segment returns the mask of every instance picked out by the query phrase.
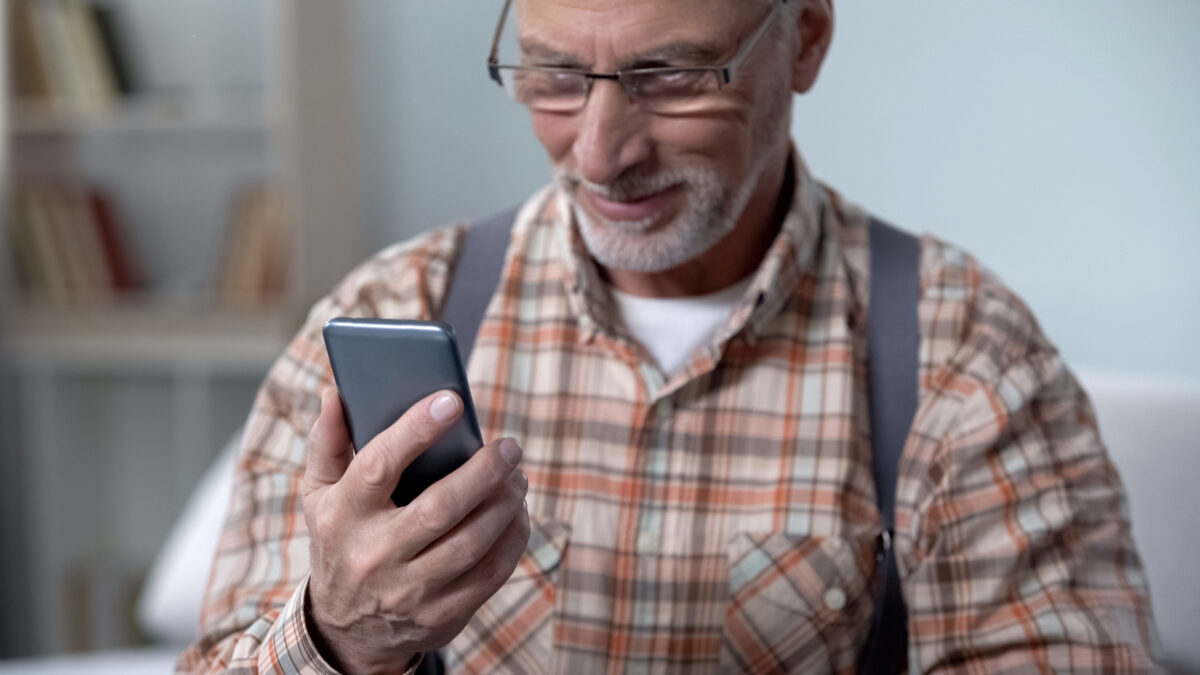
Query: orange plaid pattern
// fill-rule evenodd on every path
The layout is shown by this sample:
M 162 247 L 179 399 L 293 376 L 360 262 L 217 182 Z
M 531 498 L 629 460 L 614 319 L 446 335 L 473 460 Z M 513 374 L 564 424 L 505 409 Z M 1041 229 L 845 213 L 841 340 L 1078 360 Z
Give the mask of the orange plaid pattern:
M 459 672 L 851 672 L 868 634 L 876 573 L 873 542 L 880 529 L 872 473 L 866 390 L 867 220 L 864 213 L 809 177 L 797 157 L 794 199 L 784 225 L 737 310 L 682 371 L 666 377 L 622 327 L 608 293 L 575 230 L 563 195 L 551 186 L 532 197 L 519 214 L 499 286 L 486 312 L 468 371 L 484 437 L 514 436 L 523 444 L 533 530 L 526 553 L 511 578 L 443 652 L 448 669 Z M 922 237 L 919 408 L 900 466 L 895 543 L 910 623 L 910 671 L 1148 672 L 1155 640 L 1146 582 L 1130 533 L 1126 502 L 1084 393 L 1022 302 L 968 255 L 929 236 Z M 227 523 L 216 555 L 202 619 L 202 637 L 178 661 L 182 671 L 330 673 L 314 648 L 303 621 L 309 547 L 299 500 L 307 433 L 317 413 L 320 390 L 333 383 L 319 329 L 333 315 L 431 319 L 438 313 L 463 229 L 451 226 L 383 251 L 361 266 L 313 309 L 305 326 L 267 376 L 249 422 Z

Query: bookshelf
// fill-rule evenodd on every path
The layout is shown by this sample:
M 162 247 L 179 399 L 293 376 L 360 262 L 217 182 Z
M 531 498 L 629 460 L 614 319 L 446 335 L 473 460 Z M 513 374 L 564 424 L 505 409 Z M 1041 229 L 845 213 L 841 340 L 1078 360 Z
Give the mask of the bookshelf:
M 241 85 L 231 90 L 138 87 L 134 62 L 121 67 L 135 80 L 132 92 L 109 92 L 97 103 L 71 91 L 37 99 L 15 93 L 23 68 L 12 61 L 31 49 L 5 49 L 4 72 L 18 75 L 5 82 L 3 187 L 6 210 L 4 239 L 5 273 L 0 281 L 5 343 L 22 355 L 44 350 L 56 358 L 81 360 L 85 357 L 131 359 L 140 351 L 131 346 L 153 341 L 157 353 L 194 359 L 197 339 L 212 347 L 201 352 L 216 360 L 266 353 L 272 340 L 280 348 L 297 326 L 307 307 L 353 264 L 358 251 L 356 206 L 353 190 L 352 125 L 347 102 L 351 97 L 349 70 L 349 10 L 340 3 L 299 3 L 276 0 L 261 2 L 269 38 L 266 80 L 258 92 Z M 192 143 L 259 145 L 266 156 L 248 163 L 268 167 L 255 173 L 278 196 L 286 223 L 281 289 L 268 298 L 231 304 L 222 302 L 219 275 L 229 248 L 237 191 L 244 190 L 251 179 L 217 192 L 217 202 L 208 204 L 203 261 L 183 257 L 174 267 L 204 268 L 182 292 L 158 273 L 132 292 L 106 295 L 104 301 L 48 300 L 45 292 L 13 278 L 28 251 L 14 251 L 13 240 L 23 185 L 38 180 L 118 183 L 114 200 L 134 222 L 118 222 L 134 258 L 151 267 L 164 252 L 145 240 L 170 237 L 158 232 L 142 241 L 138 234 L 165 226 L 153 221 L 154 209 L 138 209 L 137 187 L 120 185 L 120 176 L 89 176 L 84 153 L 97 144 L 136 146 L 138 152 L 153 152 L 153 146 Z M 117 38 L 146 20 L 120 20 L 138 10 L 137 2 L 86 3 L 73 0 L 17 0 L 6 4 L 6 32 L 58 9 L 102 7 Z M 129 61 L 139 45 L 135 37 L 119 49 Z M 131 209 L 119 199 L 132 191 Z
M 0 555 L 0 571 L 25 573 L 26 588 L 0 588 L 0 623 L 24 625 L 24 635 L 0 636 L 0 657 L 126 646 L 142 638 L 111 627 L 129 625 L 129 607 L 90 608 L 90 623 L 80 628 L 80 597 L 125 585 L 144 571 L 191 488 L 222 443 L 247 414 L 257 385 L 313 304 L 361 258 L 354 150 L 351 3 L 284 0 L 217 0 L 201 3 L 126 0 L 7 0 L 0 11 L 0 202 L 0 405 L 12 411 L 0 458 L 0 533 L 13 545 Z M 128 82 L 103 84 L 115 69 L 54 56 L 60 87 L 31 97 L 26 59 L 31 49 L 13 34 L 32 8 L 46 25 L 59 21 L 79 29 L 93 10 L 105 12 L 126 59 Z M 96 201 L 107 202 L 134 282 L 122 285 L 109 246 L 84 227 L 103 228 Z M 37 264 L 28 234 L 46 223 L 54 235 L 47 239 L 60 263 Z M 78 55 L 113 57 L 94 37 L 61 48 Z M 74 86 L 64 72 L 69 62 L 87 71 Z

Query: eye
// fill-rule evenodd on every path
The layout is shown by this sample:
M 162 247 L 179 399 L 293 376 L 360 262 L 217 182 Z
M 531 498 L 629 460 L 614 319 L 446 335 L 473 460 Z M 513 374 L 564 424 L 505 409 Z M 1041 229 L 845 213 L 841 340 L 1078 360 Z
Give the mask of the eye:
M 690 95 L 702 92 L 706 87 L 707 80 L 711 78 L 711 73 L 703 70 L 685 69 L 665 69 L 639 73 L 636 80 L 637 90 L 642 96 L 649 97 Z
M 566 110 L 576 108 L 581 105 L 586 96 L 587 88 L 587 79 L 577 72 L 546 69 L 519 69 L 512 74 L 510 95 L 519 102 L 541 110 Z

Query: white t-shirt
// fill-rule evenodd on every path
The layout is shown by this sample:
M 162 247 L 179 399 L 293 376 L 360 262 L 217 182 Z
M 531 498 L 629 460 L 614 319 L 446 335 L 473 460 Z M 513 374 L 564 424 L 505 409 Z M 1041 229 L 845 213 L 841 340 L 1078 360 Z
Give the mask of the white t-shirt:
M 734 285 L 708 295 L 670 298 L 656 298 L 631 295 L 610 287 L 610 291 L 625 324 L 632 336 L 644 346 L 662 370 L 668 376 L 686 364 L 695 350 L 706 342 L 717 328 L 726 321 L 754 279 L 751 275 Z

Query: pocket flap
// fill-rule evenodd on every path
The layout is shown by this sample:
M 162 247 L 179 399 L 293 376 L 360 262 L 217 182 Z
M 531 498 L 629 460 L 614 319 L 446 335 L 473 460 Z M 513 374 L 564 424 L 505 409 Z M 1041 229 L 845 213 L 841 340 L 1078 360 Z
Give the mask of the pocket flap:
M 513 579 L 550 576 L 560 566 L 570 535 L 571 529 L 569 525 L 562 521 L 530 515 L 530 536 L 526 550 L 512 576 Z

